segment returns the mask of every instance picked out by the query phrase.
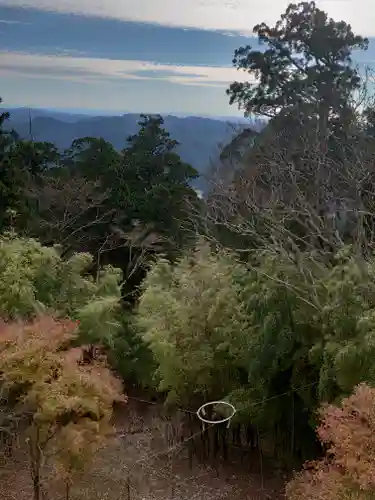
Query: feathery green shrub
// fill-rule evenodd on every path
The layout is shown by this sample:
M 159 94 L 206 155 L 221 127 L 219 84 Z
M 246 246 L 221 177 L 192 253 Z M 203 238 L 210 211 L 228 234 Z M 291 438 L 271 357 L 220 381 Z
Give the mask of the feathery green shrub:
M 56 247 L 47 247 L 40 244 L 37 240 L 18 237 L 14 234 L 0 235 L 0 317 L 6 320 L 27 319 L 39 314 L 51 313 L 60 317 L 68 317 L 80 322 L 79 335 L 82 342 L 93 343 L 102 342 L 109 343 L 120 327 L 120 270 L 107 266 L 103 268 L 96 279 L 88 272 L 92 264 L 91 254 L 81 253 L 75 254 L 67 260 L 62 259 Z
M 298 256 L 267 252 L 259 253 L 248 262 L 241 262 L 233 252 L 213 252 L 203 244 L 193 253 L 186 255 L 174 264 L 161 259 L 152 267 L 145 280 L 136 317 L 136 324 L 154 355 L 156 362 L 155 378 L 159 381 L 159 390 L 168 392 L 168 402 L 182 404 L 227 398 L 238 408 L 236 419 L 254 423 L 265 433 L 271 436 L 283 454 L 287 449 L 302 454 L 308 442 L 314 443 L 314 429 L 317 422 L 315 409 L 324 401 L 332 402 L 349 394 L 361 382 L 375 383 L 374 355 L 375 307 L 375 257 L 366 260 L 346 246 L 330 262 L 317 253 L 302 253 Z

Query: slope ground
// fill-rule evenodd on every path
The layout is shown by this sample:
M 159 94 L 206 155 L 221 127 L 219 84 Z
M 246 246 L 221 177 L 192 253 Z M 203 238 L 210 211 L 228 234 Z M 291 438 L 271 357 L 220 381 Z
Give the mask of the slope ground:
M 130 401 L 121 414 L 117 415 L 115 424 L 117 437 L 103 450 L 97 454 L 93 465 L 76 484 L 71 492 L 70 500 L 230 500 L 262 500 L 283 498 L 282 491 L 283 480 L 268 472 L 266 467 L 263 463 L 263 475 L 259 471 L 259 454 L 249 455 L 242 461 L 231 452 L 229 461 L 217 460 L 208 464 L 198 463 L 195 458 L 191 468 L 188 459 L 187 444 L 180 446 L 178 437 L 171 435 L 171 420 L 166 419 L 158 405 L 150 406 Z M 27 458 L 19 451 L 14 458 L 0 469 L 0 497 L 4 500 L 30 500 L 32 491 L 27 466 Z M 61 500 L 65 498 L 65 487 L 56 480 L 49 479 L 47 470 L 45 478 L 45 499 Z

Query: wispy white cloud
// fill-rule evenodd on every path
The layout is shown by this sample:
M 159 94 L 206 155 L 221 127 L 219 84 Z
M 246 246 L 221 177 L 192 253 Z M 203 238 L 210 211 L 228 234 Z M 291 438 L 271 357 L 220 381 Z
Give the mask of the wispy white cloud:
M 285 9 L 290 0 L 0 0 L 0 5 L 15 7 L 31 7 L 49 11 L 107 17 L 117 19 L 153 23 L 169 26 L 190 27 L 208 29 L 231 30 L 243 32 L 250 32 L 255 24 L 264 21 L 273 23 Z M 373 0 L 316 0 L 318 6 L 327 11 L 333 18 L 350 22 L 356 31 L 364 35 L 375 35 L 375 12 Z
M 226 87 L 233 81 L 248 81 L 251 76 L 238 72 L 235 68 L 229 67 L 195 66 L 169 65 L 152 62 L 132 60 L 117 60 L 81 57 L 72 57 L 63 53 L 52 55 L 31 54 L 19 52 L 0 52 L 0 75 L 22 75 L 28 78 L 66 79 L 66 80 L 90 83 L 101 80 L 119 81 L 130 80 L 149 80 L 156 79 L 182 85 Z
M 0 25 L 2 24 L 9 25 L 13 25 L 22 24 L 25 25 L 30 23 L 27 23 L 15 20 L 1 19 L 0 20 Z M 0 4 L 1 6 L 1 2 Z

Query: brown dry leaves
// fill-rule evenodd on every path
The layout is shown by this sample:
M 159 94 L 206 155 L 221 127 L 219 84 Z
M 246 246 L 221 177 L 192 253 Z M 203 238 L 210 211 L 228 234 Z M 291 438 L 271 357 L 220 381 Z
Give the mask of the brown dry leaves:
M 367 500 L 375 498 L 375 389 L 371 388 L 365 384 L 361 384 L 355 390 L 353 395 L 343 400 L 340 407 L 326 405 L 321 411 L 322 422 L 318 430 L 318 435 L 321 441 L 327 448 L 326 459 L 305 465 L 304 471 L 296 476 L 287 487 L 287 495 L 290 500 L 337 500 L 348 499 Z
M 66 475 L 81 469 L 96 450 L 104 444 L 112 429 L 110 423 L 113 402 L 124 400 L 121 384 L 112 374 L 102 361 L 89 364 L 82 364 L 82 349 L 70 347 L 75 335 L 77 324 L 70 320 L 57 320 L 51 317 L 40 317 L 29 323 L 1 323 L 0 328 L 0 384 L 7 393 L 12 412 L 16 409 L 18 414 L 23 414 L 28 422 L 27 435 L 31 440 L 39 440 L 32 444 L 52 455 L 61 472 Z

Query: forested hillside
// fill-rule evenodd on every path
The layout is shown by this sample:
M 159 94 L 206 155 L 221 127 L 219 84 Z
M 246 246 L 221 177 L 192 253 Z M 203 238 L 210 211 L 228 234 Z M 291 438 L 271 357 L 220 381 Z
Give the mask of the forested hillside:
M 374 498 L 375 442 L 375 112 L 371 83 L 352 62 L 352 51 L 367 50 L 368 40 L 354 33 L 348 24 L 331 19 L 311 1 L 290 5 L 274 27 L 262 24 L 253 28 L 265 50 L 240 47 L 232 60 L 238 69 L 259 76 L 256 84 L 234 82 L 227 91 L 231 103 L 239 106 L 247 116 L 257 115 L 269 122 L 256 136 L 232 175 L 216 164 L 207 196 L 201 199 L 191 185 L 199 171 L 179 155 L 178 142 L 161 116 L 143 116 L 130 136 L 117 144 L 95 136 L 95 119 L 78 139 L 79 129 L 63 146 L 11 134 L 6 113 L 0 117 L 0 442 L 5 464 L 12 464 L 12 454 L 21 449 L 28 456 L 32 500 L 41 500 L 48 490 L 47 476 L 63 481 L 65 499 L 82 498 L 80 480 L 113 434 L 114 417 L 121 416 L 132 398 L 150 406 L 163 406 L 168 429 L 166 447 L 156 453 L 147 447 L 145 456 L 116 472 L 115 480 L 125 485 L 118 498 L 141 498 L 130 477 L 134 467 L 187 450 L 186 463 L 213 466 L 217 479 L 234 455 L 251 475 L 256 455 L 264 499 L 266 470 L 274 477 L 284 474 L 287 499 L 294 500 L 366 500 Z M 202 404 L 225 400 L 237 410 L 229 417 L 217 403 L 207 416 L 216 421 L 228 417 L 225 423 L 202 425 L 195 413 Z M 119 434 L 125 448 L 131 441 L 130 433 L 144 432 L 135 449 L 141 448 L 152 427 L 142 415 L 132 431 Z M 254 491 L 226 494 L 221 489 L 216 495 L 199 492 L 195 498 L 254 498 Z M 179 479 L 181 490 L 200 477 L 198 473 L 185 483 Z M 185 498 L 185 494 L 173 489 L 170 498 Z M 142 480 L 153 473 L 140 468 Z M 159 493 L 151 487 L 148 499 Z
M 82 137 L 102 138 L 111 144 L 119 151 L 124 147 L 127 137 L 137 132 L 137 126 L 140 116 L 135 114 L 128 114 L 121 116 L 101 116 L 95 117 L 75 115 L 62 115 L 45 112 L 22 110 L 14 110 L 10 115 L 8 126 L 13 128 L 22 139 L 30 139 L 30 135 L 37 141 L 53 143 L 58 149 L 62 151 L 70 147 L 73 141 Z M 191 164 L 202 176 L 194 181 L 194 186 L 202 190 L 207 190 L 207 182 L 205 178 L 209 173 L 211 164 L 217 162 L 221 149 L 231 141 L 233 137 L 244 128 L 244 124 L 238 123 L 229 123 L 224 121 L 198 117 L 179 118 L 174 116 L 165 116 L 164 125 L 166 129 L 178 143 L 176 150 L 184 161 Z M 259 128 L 260 125 L 249 119 L 249 126 Z

